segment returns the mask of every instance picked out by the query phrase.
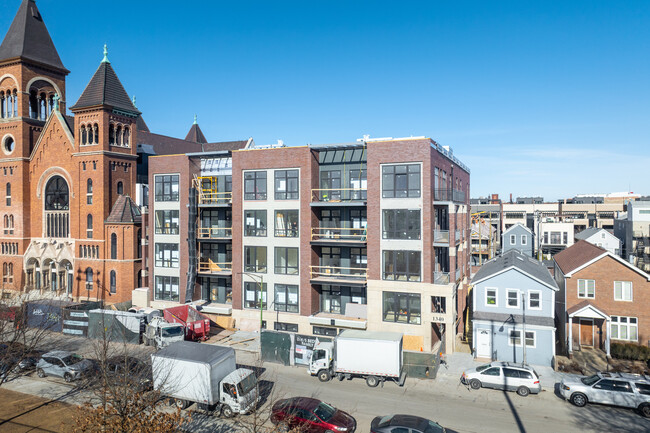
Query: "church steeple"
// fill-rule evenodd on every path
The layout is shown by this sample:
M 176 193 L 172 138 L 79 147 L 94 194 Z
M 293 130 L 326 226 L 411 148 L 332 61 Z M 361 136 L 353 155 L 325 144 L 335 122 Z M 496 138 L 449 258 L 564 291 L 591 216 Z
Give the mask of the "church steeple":
M 10 60 L 20 60 L 27 63 L 31 63 L 53 69 L 66 75 L 70 72 L 64 67 L 34 0 L 23 0 L 13 21 L 0 47 L 0 64 Z
M 195 114 L 194 118 L 194 122 L 192 125 L 185 138 L 186 141 L 190 141 L 203 144 L 208 143 L 208 142 L 200 128 L 197 121 L 197 117 Z

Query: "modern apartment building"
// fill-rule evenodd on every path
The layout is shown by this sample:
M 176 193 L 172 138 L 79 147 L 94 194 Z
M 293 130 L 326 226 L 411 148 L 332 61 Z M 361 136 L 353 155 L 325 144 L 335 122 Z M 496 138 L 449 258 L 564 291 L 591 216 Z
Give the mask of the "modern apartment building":
M 472 266 L 479 266 L 483 263 L 495 257 L 501 250 L 501 241 L 502 225 L 501 221 L 502 213 L 502 203 L 497 194 L 493 194 L 488 198 L 479 198 L 470 200 L 470 210 L 472 217 L 471 244 L 472 262 Z
M 646 272 L 650 272 L 650 201 L 640 201 L 631 201 L 627 203 L 627 212 L 620 215 L 616 222 L 614 233 L 622 242 L 621 257 Z
M 270 329 L 314 335 L 334 335 L 346 328 L 403 332 L 407 348 L 430 351 L 441 347 L 452 352 L 456 333 L 463 331 L 469 273 L 469 170 L 447 149 L 429 138 L 375 139 L 365 138 L 352 143 L 295 147 L 273 146 L 262 148 L 243 141 L 220 151 L 149 157 L 149 183 L 155 186 L 150 198 L 150 254 L 154 259 L 150 305 L 160 307 L 191 301 L 206 301 L 203 309 L 217 321 L 244 330 Z M 173 235 L 167 233 L 166 226 L 178 226 Z

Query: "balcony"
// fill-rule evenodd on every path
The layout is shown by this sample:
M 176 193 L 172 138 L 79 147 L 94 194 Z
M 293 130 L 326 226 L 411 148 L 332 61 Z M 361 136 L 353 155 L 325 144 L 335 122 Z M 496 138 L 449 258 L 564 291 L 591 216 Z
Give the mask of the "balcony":
M 313 243 L 318 244 L 365 244 L 367 240 L 367 233 L 366 228 L 355 228 L 333 227 L 315 227 L 317 228 L 312 228 L 311 239 Z
M 356 205 L 364 205 L 367 200 L 367 188 L 322 188 L 320 189 L 312 189 L 311 200 L 311 205 L 329 205 L 333 206 L 342 205 L 349 203 Z
M 465 203 L 465 192 L 460 190 L 452 189 L 434 189 L 434 201 L 443 201 L 461 203 Z
M 197 238 L 202 239 L 227 240 L 232 240 L 232 227 L 225 228 L 217 227 L 199 227 L 197 230 Z
M 363 330 L 367 329 L 367 319 L 362 317 L 353 317 L 321 312 L 320 313 L 314 314 L 308 317 L 309 323 L 312 325 L 334 326 L 338 327 Z
M 433 275 L 434 283 L 434 284 L 438 284 L 445 285 L 450 283 L 449 272 L 438 271 L 434 271 L 434 277 Z
M 449 244 L 449 230 L 442 230 L 434 229 L 434 243 L 441 243 L 447 245 Z
M 211 259 L 199 261 L 198 266 L 197 272 L 204 274 L 221 275 L 225 276 L 232 275 L 232 262 L 213 262 Z
M 367 268 L 358 268 L 329 266 L 310 266 L 311 276 L 312 283 L 323 284 L 352 285 L 365 285 L 367 280 Z

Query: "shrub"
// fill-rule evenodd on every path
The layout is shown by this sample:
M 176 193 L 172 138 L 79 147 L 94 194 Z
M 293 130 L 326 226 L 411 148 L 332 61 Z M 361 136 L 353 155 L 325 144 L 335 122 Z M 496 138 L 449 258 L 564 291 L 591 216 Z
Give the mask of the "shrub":
M 638 344 L 632 343 L 611 343 L 610 348 L 610 353 L 613 358 L 620 359 L 644 361 L 650 360 L 650 347 L 644 346 Z

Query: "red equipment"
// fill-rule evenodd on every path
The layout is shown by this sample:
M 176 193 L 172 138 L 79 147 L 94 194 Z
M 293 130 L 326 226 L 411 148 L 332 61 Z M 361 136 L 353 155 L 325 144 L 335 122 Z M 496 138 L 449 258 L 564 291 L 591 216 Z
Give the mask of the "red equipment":
M 168 308 L 164 310 L 164 319 L 170 323 L 177 323 L 182 324 L 185 328 L 185 340 L 197 341 L 198 340 L 208 340 L 210 329 L 210 320 L 196 309 L 189 305 L 183 305 L 181 306 Z

